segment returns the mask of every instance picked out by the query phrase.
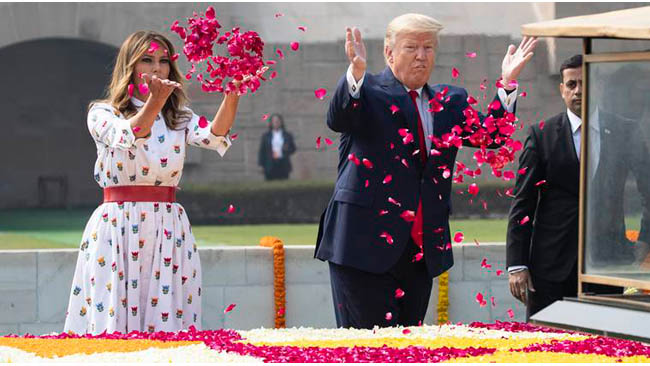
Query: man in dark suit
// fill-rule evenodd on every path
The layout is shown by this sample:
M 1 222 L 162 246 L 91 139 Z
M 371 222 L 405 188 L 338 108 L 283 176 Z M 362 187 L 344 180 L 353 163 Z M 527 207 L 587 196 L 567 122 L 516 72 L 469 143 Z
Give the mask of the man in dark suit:
M 439 31 L 442 27 L 435 19 L 419 14 L 405 14 L 392 20 L 388 27 L 384 44 L 384 56 L 388 67 L 378 75 L 366 74 L 366 53 L 359 29 L 347 29 L 345 50 L 351 65 L 339 83 L 328 110 L 327 123 L 331 129 L 340 133 L 338 176 L 333 195 L 321 219 L 315 257 L 328 262 L 337 322 L 338 327 L 371 328 L 376 325 L 416 325 L 424 319 L 434 277 L 447 270 L 453 265 L 448 222 L 451 184 L 449 176 L 453 171 L 457 149 L 454 144 L 444 149 L 434 142 L 466 127 L 464 112 L 469 105 L 467 92 L 463 89 L 448 85 L 429 86 L 427 82 L 433 69 Z M 503 116 L 506 110 L 513 113 L 516 94 L 510 82 L 516 79 L 524 66 L 530 60 L 537 40 L 525 38 L 518 48 L 511 44 L 503 61 L 502 82 L 512 93 L 500 89 L 495 99 L 500 101 L 492 112 L 494 119 Z M 462 132 L 463 144 L 470 145 L 470 132 Z
M 527 305 L 527 318 L 561 298 L 577 296 L 578 215 L 579 207 L 579 186 L 582 98 L 582 55 L 575 55 L 563 63 L 560 68 L 561 81 L 560 92 L 568 110 L 545 121 L 543 126 L 538 124 L 531 126 L 520 159 L 519 171 L 509 217 L 506 252 L 510 289 L 513 296 Z M 630 142 L 629 133 L 624 132 L 625 126 L 610 113 L 600 111 L 590 117 L 589 146 L 589 163 L 588 173 L 593 191 L 594 203 L 601 207 L 590 210 L 590 215 L 598 224 L 588 231 L 599 234 L 591 248 L 588 263 L 600 266 L 606 263 L 632 263 L 634 259 L 630 246 L 620 245 L 625 239 L 622 205 L 623 190 L 628 168 L 635 172 L 648 188 L 647 171 L 643 174 L 643 165 L 639 158 L 629 159 L 633 156 L 642 156 L 643 145 L 634 143 L 627 148 L 615 149 L 610 147 L 611 128 L 617 132 L 612 135 Z M 622 288 L 590 284 L 584 291 L 602 293 L 620 293 Z M 600 154 L 598 146 L 607 147 L 608 154 Z M 614 230 L 616 238 L 603 235 Z M 600 120 L 600 134 L 596 129 Z

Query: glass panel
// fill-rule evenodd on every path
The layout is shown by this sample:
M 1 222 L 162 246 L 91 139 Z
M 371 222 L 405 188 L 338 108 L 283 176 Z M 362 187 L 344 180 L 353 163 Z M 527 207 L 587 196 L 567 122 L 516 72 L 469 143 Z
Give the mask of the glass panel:
M 635 61 L 628 62 L 589 63 L 588 121 L 589 129 L 586 148 L 587 178 L 586 186 L 585 269 L 587 274 L 596 274 L 637 280 L 650 281 L 650 249 L 646 243 L 650 242 L 650 157 L 648 153 L 650 145 L 650 61 Z

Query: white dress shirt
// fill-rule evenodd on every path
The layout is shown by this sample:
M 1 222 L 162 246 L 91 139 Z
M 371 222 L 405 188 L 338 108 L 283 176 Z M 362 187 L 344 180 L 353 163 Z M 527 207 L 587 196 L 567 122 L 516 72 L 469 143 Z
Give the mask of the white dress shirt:
M 599 111 L 597 107 L 589 119 L 589 131 L 590 129 L 589 138 L 589 163 L 588 172 L 593 179 L 598 166 L 600 149 L 600 134 Z M 567 109 L 567 112 L 571 128 L 574 145 L 578 160 L 580 160 L 581 138 L 582 122 L 581 118 L 574 114 L 574 113 Z
M 277 156 L 277 158 L 282 158 L 283 154 L 283 150 L 284 140 L 282 131 L 281 129 L 279 130 L 273 130 L 272 133 L 272 150 Z

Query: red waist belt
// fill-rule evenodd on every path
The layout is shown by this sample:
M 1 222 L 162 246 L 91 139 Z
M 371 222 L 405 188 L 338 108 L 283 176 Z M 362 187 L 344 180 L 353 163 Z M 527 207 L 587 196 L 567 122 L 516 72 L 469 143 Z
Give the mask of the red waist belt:
M 111 202 L 176 202 L 176 186 L 114 186 L 112 187 L 107 187 L 103 189 L 104 195 L 104 203 Z

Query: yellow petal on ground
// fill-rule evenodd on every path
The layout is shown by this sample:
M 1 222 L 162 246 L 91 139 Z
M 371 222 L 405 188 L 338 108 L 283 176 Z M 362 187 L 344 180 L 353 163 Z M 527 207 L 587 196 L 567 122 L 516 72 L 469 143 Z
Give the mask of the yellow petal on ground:
M 150 348 L 173 348 L 177 347 L 204 343 L 199 341 L 162 341 L 138 339 L 125 340 L 72 338 L 62 339 L 20 338 L 16 338 L 0 337 L 0 346 L 4 346 L 16 348 L 28 352 L 33 353 L 38 356 L 47 358 L 68 356 L 74 354 L 91 354 L 101 352 L 130 352 L 141 351 Z

